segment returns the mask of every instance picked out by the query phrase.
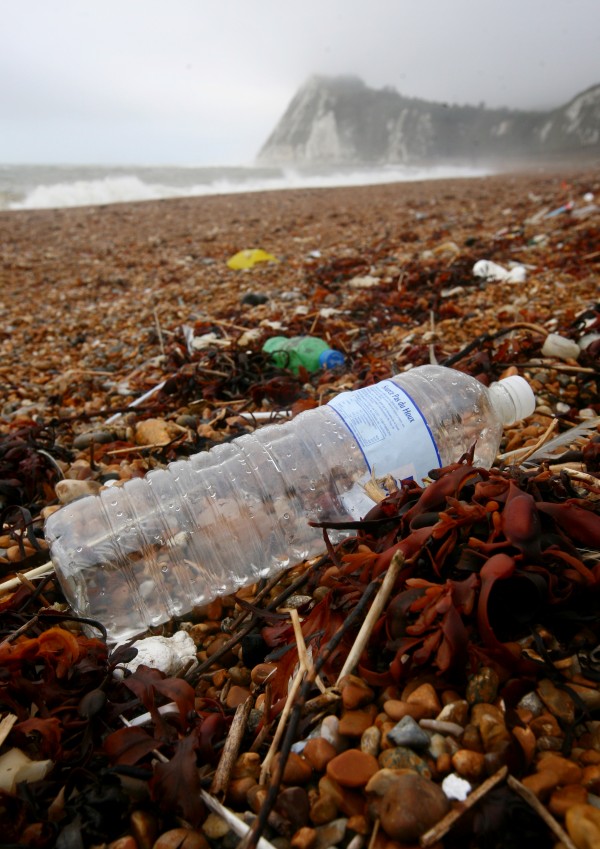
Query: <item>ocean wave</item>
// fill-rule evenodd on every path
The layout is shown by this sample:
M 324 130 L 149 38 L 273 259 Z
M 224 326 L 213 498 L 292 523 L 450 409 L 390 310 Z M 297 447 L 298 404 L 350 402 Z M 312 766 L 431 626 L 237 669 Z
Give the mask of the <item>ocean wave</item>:
M 13 210 L 58 208 L 157 200 L 161 199 L 293 189 L 373 185 L 386 183 L 457 178 L 469 178 L 483 176 L 490 173 L 489 169 L 459 166 L 436 166 L 432 167 L 388 167 L 379 169 L 351 170 L 310 173 L 287 169 L 277 176 L 265 176 L 248 169 L 245 176 L 241 178 L 238 169 L 233 177 L 223 176 L 203 182 L 191 182 L 187 185 L 174 185 L 150 180 L 146 173 L 143 178 L 135 174 L 111 175 L 89 179 L 80 179 L 39 184 L 25 193 L 23 197 L 8 203 L 7 208 Z M 182 169 L 177 169 L 178 182 L 181 182 Z

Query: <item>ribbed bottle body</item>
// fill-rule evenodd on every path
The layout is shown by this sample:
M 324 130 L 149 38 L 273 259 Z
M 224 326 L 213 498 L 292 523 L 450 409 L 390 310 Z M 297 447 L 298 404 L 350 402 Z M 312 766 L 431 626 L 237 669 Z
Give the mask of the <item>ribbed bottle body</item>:
M 195 607 L 290 566 L 323 550 L 322 532 L 308 522 L 343 517 L 361 518 L 373 505 L 363 488 L 372 473 L 404 476 L 414 458 L 415 446 L 403 437 L 403 425 L 383 427 L 386 442 L 378 445 L 377 461 L 373 463 L 370 446 L 380 438 L 377 397 L 363 396 L 363 406 L 352 413 L 354 392 L 344 408 L 327 405 L 301 414 L 288 423 L 269 426 L 146 475 L 69 504 L 47 519 L 46 534 L 64 595 L 78 614 L 102 621 L 112 641 L 122 642 Z M 480 383 L 464 374 L 427 366 L 385 382 L 389 394 L 395 386 L 402 389 L 402 418 L 415 417 L 434 447 L 427 455 L 435 460 L 413 472 L 421 478 L 433 467 L 455 461 L 477 440 L 476 462 L 490 466 L 503 430 Z

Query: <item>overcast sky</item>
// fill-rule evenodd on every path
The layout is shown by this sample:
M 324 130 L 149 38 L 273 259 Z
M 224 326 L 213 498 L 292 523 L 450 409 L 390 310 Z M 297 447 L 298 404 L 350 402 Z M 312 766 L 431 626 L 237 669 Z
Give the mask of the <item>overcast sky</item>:
M 600 0 L 0 0 L 0 163 L 178 164 L 197 165 L 250 164 L 297 90 L 310 74 L 356 74 L 372 87 L 392 86 L 405 95 L 446 102 L 520 108 L 547 108 L 560 105 L 585 88 L 600 81 Z

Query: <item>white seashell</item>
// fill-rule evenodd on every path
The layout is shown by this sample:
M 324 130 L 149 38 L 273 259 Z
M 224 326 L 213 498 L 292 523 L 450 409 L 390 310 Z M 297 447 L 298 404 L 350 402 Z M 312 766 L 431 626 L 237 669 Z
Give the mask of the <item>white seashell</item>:
M 577 343 L 558 334 L 550 333 L 546 338 L 541 352 L 544 357 L 552 357 L 565 360 L 570 359 L 577 359 L 580 353 L 580 348 Z
M 142 664 L 149 667 L 158 669 L 171 677 L 175 676 L 189 665 L 190 661 L 196 661 L 196 647 L 194 641 L 186 631 L 178 631 L 171 637 L 152 636 L 135 642 L 132 646 L 138 649 L 138 654 L 134 659 L 122 665 L 126 669 L 133 673 Z

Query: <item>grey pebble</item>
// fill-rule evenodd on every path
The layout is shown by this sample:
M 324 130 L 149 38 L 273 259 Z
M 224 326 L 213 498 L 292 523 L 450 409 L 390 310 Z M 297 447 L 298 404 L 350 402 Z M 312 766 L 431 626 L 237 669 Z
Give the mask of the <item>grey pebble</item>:
M 388 739 L 397 746 L 402 746 L 414 749 L 420 749 L 427 748 L 430 744 L 430 736 L 419 725 L 414 718 L 407 715 L 402 718 L 387 734 Z

